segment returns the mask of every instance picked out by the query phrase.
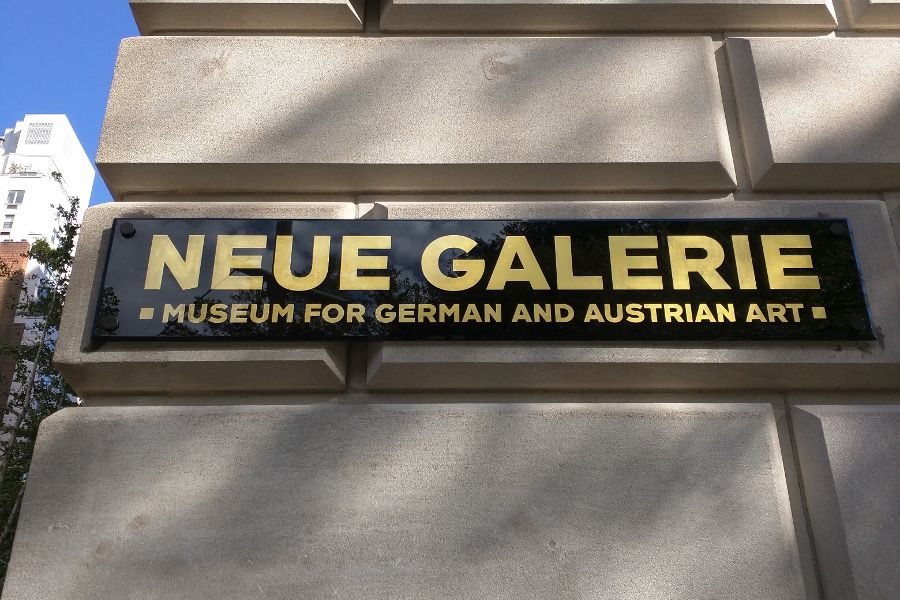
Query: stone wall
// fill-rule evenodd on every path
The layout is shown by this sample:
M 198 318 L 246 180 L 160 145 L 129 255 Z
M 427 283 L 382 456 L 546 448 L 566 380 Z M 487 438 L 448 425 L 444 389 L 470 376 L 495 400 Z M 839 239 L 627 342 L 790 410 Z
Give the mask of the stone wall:
M 86 403 L 43 424 L 3 600 L 324 598 L 546 598 L 889 599 L 900 589 L 900 434 L 900 259 L 895 238 L 900 226 L 900 4 L 891 1 L 753 0 L 553 1 L 131 0 L 143 37 L 122 42 L 97 161 L 117 203 L 88 209 L 55 360 Z M 495 218 L 848 218 L 877 340 L 871 342 L 359 343 L 91 343 L 90 332 L 113 218 L 231 218 L 434 219 Z

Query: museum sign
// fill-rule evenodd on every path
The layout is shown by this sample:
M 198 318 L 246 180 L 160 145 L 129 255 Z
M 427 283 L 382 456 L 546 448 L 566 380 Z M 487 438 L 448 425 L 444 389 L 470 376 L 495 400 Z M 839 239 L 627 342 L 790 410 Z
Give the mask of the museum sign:
M 823 219 L 560 220 L 437 221 L 413 220 L 118 219 L 113 226 L 92 335 L 94 341 L 235 339 L 242 340 L 551 340 L 656 341 L 872 340 L 873 334 L 847 220 Z

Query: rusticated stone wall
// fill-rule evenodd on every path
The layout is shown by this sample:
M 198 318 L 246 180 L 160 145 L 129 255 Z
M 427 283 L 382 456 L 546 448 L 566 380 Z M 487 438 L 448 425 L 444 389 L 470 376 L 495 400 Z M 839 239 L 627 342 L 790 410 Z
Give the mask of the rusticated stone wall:
M 900 2 L 843 0 L 467 1 L 131 0 L 143 37 L 122 41 L 97 163 L 118 202 L 88 210 L 55 360 L 86 402 L 44 423 L 26 496 L 4 600 L 333 598 L 548 598 L 888 600 L 900 589 L 900 263 L 895 236 L 900 228 Z M 88 343 L 113 218 L 146 217 L 463 219 L 468 218 L 783 218 L 849 218 L 877 340 L 858 343 L 639 343 L 266 343 Z

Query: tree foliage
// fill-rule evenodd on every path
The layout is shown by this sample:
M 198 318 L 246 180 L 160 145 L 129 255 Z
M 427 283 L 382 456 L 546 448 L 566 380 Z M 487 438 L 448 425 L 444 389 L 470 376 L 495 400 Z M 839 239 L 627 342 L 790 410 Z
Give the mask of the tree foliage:
M 15 345 L 0 340 L 0 353 L 14 361 L 14 374 L 0 435 L 0 586 L 5 580 L 18 514 L 28 475 L 38 427 L 44 418 L 63 408 L 78 405 L 75 393 L 52 364 L 59 326 L 67 290 L 78 230 L 79 199 L 72 197 L 68 206 L 56 206 L 57 223 L 55 229 L 56 245 L 41 239 L 31 245 L 28 257 L 43 267 L 37 281 L 23 281 L 22 293 L 15 309 L 18 316 L 26 318 L 26 327 L 21 344 Z M 18 277 L 6 264 L 0 267 L 0 277 Z M 60 183 L 58 174 L 53 177 Z

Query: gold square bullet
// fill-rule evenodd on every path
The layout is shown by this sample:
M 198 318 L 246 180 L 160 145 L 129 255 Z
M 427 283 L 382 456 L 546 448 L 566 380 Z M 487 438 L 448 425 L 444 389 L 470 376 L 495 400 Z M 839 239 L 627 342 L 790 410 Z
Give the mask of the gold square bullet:
M 814 319 L 827 319 L 826 308 L 819 306 L 815 306 L 817 307 L 812 307 L 812 315 Z
M 150 307 L 151 308 L 141 308 L 139 316 L 140 320 L 149 320 L 153 319 L 154 315 L 154 308 Z

